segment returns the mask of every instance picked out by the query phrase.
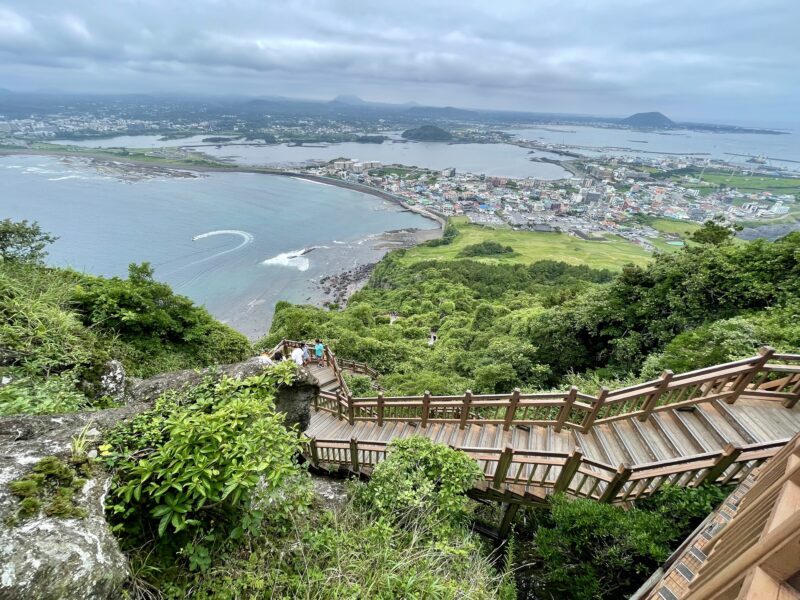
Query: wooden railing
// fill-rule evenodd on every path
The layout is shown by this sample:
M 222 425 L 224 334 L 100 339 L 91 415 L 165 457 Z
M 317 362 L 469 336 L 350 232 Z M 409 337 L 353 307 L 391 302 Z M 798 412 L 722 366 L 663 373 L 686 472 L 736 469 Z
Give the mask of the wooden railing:
M 696 487 L 705 483 L 731 484 L 740 482 L 755 468 L 781 450 L 787 440 L 736 447 L 730 445 L 721 451 L 628 467 L 624 465 L 615 466 L 587 458 L 577 449 L 570 453 L 533 450 L 518 450 L 511 447 L 493 448 L 455 447 L 477 461 L 483 470 L 485 483 L 478 487 L 485 492 L 543 501 L 548 493 L 564 492 L 571 495 L 612 503 L 628 502 L 653 494 L 666 484 L 684 487 Z M 386 457 L 389 442 L 373 441 L 318 439 L 313 437 L 306 445 L 304 453 L 315 467 L 339 466 L 357 474 L 370 472 L 372 468 Z
M 759 473 L 755 483 L 745 494 L 733 519 L 713 537 L 702 550 L 709 556 L 689 585 L 688 599 L 697 600 L 724 598 L 756 599 L 761 598 L 796 598 L 797 575 L 800 570 L 800 434 L 790 441 Z
M 582 393 L 575 386 L 565 392 L 549 393 L 522 393 L 518 388 L 507 394 L 474 395 L 470 390 L 459 396 L 433 396 L 427 392 L 419 396 L 386 396 L 381 393 L 371 397 L 353 397 L 342 374 L 344 370 L 377 376 L 377 371 L 361 363 L 337 358 L 326 345 L 326 357 L 339 382 L 340 393 L 322 392 L 317 408 L 335 413 L 353 424 L 357 421 L 374 421 L 380 424 L 397 421 L 418 423 L 422 425 L 458 423 L 461 429 L 471 424 L 500 425 L 507 430 L 512 426 L 553 426 L 556 433 L 565 427 L 587 433 L 593 425 L 634 418 L 645 421 L 654 413 L 721 400 L 732 405 L 741 395 L 779 402 L 791 409 L 800 399 L 800 354 L 776 354 L 772 348 L 763 347 L 757 356 L 676 375 L 666 370 L 659 379 L 615 390 L 603 388 L 597 396 Z M 287 350 L 299 346 L 300 342 L 284 340 L 276 349 Z

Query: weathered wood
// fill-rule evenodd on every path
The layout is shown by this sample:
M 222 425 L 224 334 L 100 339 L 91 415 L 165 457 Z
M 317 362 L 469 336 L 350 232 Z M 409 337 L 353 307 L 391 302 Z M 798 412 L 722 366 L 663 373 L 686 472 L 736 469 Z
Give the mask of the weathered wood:
M 713 467 L 707 470 L 704 475 L 698 479 L 694 487 L 698 487 L 704 483 L 714 483 L 738 458 L 742 451 L 729 443 L 723 450 Z
M 506 408 L 506 410 L 503 429 L 507 431 L 510 427 L 515 415 L 518 404 L 519 404 L 521 391 L 519 388 L 515 388 L 512 393 L 511 398 Z
M 609 389 L 607 387 L 603 386 L 598 397 L 594 402 L 592 410 L 587 415 L 583 424 L 583 433 L 588 433 L 593 424 L 609 393 Z
M 650 394 L 644 404 L 642 409 L 642 413 L 638 417 L 639 421 L 645 422 L 644 421 L 648 420 L 653 410 L 658 404 L 659 400 L 668 387 L 670 382 L 674 378 L 674 373 L 670 370 L 665 370 L 661 375 L 659 384 L 655 391 Z
M 554 493 L 562 492 L 568 489 L 570 484 L 579 468 L 583 458 L 582 452 L 577 448 L 575 448 L 562 468 L 560 473 L 554 485 Z
M 505 539 L 507 538 L 514 519 L 520 505 L 516 503 L 512 503 L 507 505 L 498 531 L 500 539 Z
M 506 446 L 500 456 L 493 478 L 493 488 L 500 488 L 506 477 L 509 468 L 513 458 L 514 449 L 508 446 Z
M 336 401 L 337 415 L 339 419 L 341 419 L 343 415 L 342 406 L 342 399 L 341 394 L 337 389 L 336 394 Z
M 310 451 L 312 459 L 312 463 L 315 467 L 319 467 L 319 457 L 316 439 L 312 437 L 309 443 Z
M 751 383 L 755 377 L 761 370 L 775 352 L 774 348 L 768 346 L 764 346 L 759 351 L 759 358 L 753 366 L 749 373 L 745 375 L 734 389 L 732 394 L 725 400 L 728 404 L 733 404 Z
M 346 396 L 347 403 L 348 419 L 350 425 L 353 425 L 355 420 L 354 413 L 354 409 L 353 398 L 348 393 Z
M 377 423 L 379 427 L 383 427 L 384 417 L 384 396 L 382 392 L 379 392 L 377 402 Z
M 463 399 L 461 410 L 461 414 L 460 421 L 459 425 L 460 429 L 464 429 L 470 413 L 472 401 L 472 390 L 466 390 Z
M 577 397 L 578 391 L 577 386 L 571 386 L 566 398 L 564 405 L 561 407 L 554 430 L 558 434 L 563 427 L 571 411 Z
M 609 503 L 614 501 L 617 495 L 628 481 L 632 473 L 631 469 L 624 465 L 620 465 L 614 477 L 611 482 L 609 482 L 599 500 L 600 502 Z
M 426 390 L 424 393 L 423 398 L 422 412 L 421 421 L 421 426 L 424 428 L 427 428 L 430 409 L 430 400 L 431 396 L 430 391 Z
M 354 438 L 350 438 L 350 460 L 353 473 L 359 473 L 358 443 L 358 441 Z

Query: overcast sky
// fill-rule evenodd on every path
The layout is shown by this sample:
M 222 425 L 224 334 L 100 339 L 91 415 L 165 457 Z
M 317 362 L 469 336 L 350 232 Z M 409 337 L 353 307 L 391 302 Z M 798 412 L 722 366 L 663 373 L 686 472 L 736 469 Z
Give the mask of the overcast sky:
M 326 99 L 341 94 L 356 94 L 367 100 L 623 116 L 636 111 L 660 110 L 673 118 L 771 124 L 794 121 L 800 98 L 800 0 L 484 0 L 476 3 L 465 0 L 363 0 L 282 2 L 271 0 L 0 0 L 0 86 L 15 90 L 58 89 L 87 92 L 199 92 L 289 96 Z

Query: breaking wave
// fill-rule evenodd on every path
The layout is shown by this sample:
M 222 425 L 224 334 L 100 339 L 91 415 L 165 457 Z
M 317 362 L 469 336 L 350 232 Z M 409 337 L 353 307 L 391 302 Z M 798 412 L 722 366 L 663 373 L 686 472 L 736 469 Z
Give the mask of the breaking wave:
M 264 260 L 262 264 L 268 265 L 285 267 L 290 268 L 294 268 L 300 271 L 304 271 L 308 270 L 310 263 L 308 259 L 304 255 L 308 253 L 310 250 L 305 248 L 301 250 L 297 250 L 279 254 L 271 258 Z

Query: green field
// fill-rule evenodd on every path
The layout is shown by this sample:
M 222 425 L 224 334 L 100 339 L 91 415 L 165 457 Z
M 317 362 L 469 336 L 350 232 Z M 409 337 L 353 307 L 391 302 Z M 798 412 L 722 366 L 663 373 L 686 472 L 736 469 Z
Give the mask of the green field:
M 796 194 L 800 193 L 800 178 L 785 178 L 756 175 L 751 176 L 733 175 L 722 173 L 704 173 L 701 180 L 716 185 L 724 185 L 730 188 L 735 188 L 744 193 L 768 191 L 774 194 Z
M 609 236 L 606 241 L 584 241 L 566 234 L 526 232 L 507 229 L 494 229 L 468 224 L 466 218 L 453 218 L 453 222 L 458 228 L 460 233 L 450 245 L 434 247 L 416 247 L 408 250 L 402 260 L 407 263 L 432 259 L 452 260 L 457 258 L 457 254 L 466 246 L 486 241 L 492 241 L 511 246 L 514 250 L 513 254 L 490 257 L 483 257 L 472 259 L 488 263 L 517 263 L 528 264 L 543 260 L 559 260 L 570 264 L 618 270 L 625 264 L 633 263 L 641 266 L 650 260 L 651 254 L 634 244 L 615 236 Z

